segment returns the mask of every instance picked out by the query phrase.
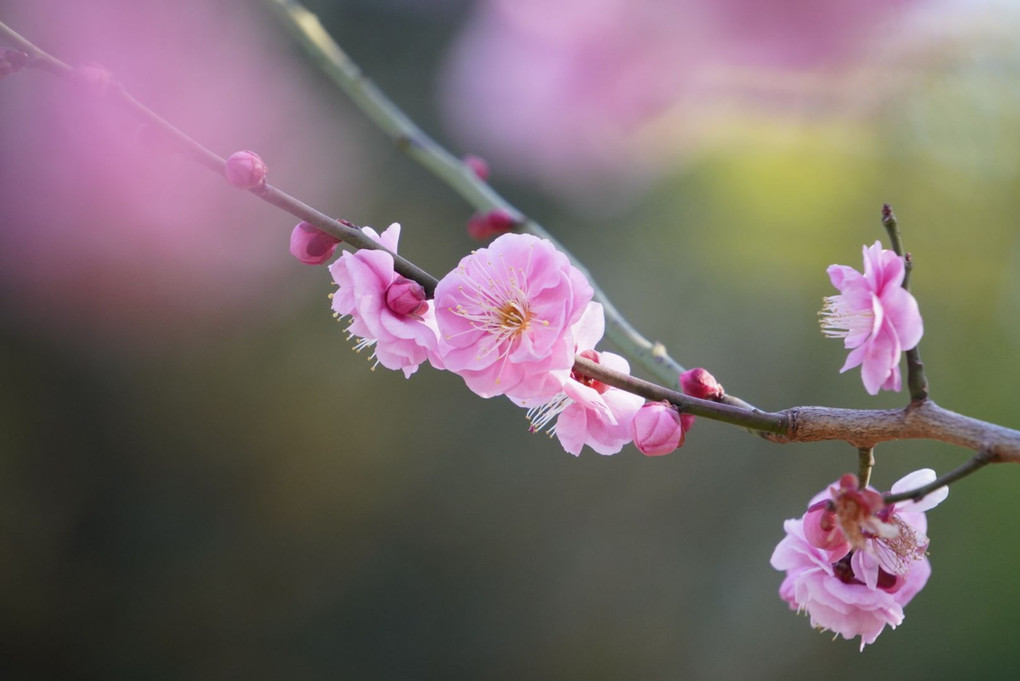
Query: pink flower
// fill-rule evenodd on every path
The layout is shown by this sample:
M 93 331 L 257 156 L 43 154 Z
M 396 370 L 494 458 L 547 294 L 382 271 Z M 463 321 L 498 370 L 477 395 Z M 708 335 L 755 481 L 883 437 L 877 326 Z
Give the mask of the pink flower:
M 341 240 L 324 232 L 309 223 L 302 221 L 293 228 L 290 240 L 290 253 L 301 262 L 310 265 L 321 265 L 332 257 Z
M 567 192 L 590 202 L 594 189 L 609 190 L 638 184 L 677 159 L 686 160 L 718 139 L 719 111 L 789 115 L 848 114 L 844 102 L 858 100 L 861 94 L 843 88 L 836 97 L 825 87 L 791 87 L 791 83 L 839 75 L 865 60 L 869 45 L 880 44 L 891 26 L 901 31 L 908 22 L 894 19 L 904 8 L 924 4 L 921 0 L 860 0 L 852 2 L 729 0 L 668 0 L 638 4 L 621 0 L 480 0 L 451 51 L 445 72 L 444 105 L 450 131 L 475 149 L 491 155 L 504 171 L 539 181 L 546 190 Z M 883 94 L 872 78 L 867 92 L 873 98 Z
M 787 574 L 778 592 L 793 610 L 808 612 L 812 627 L 833 631 L 847 639 L 860 635 L 862 651 L 866 644 L 873 643 L 887 624 L 895 629 L 904 619 L 903 607 L 923 588 L 932 570 L 924 552 L 928 544 L 925 512 L 946 498 L 949 489 L 943 487 L 918 502 L 903 502 L 859 514 L 865 521 L 849 533 L 854 536 L 839 535 L 848 521 L 838 517 L 842 497 L 865 494 L 867 499 L 877 491 L 859 490 L 842 479 L 839 484 L 816 495 L 804 516 L 784 522 L 786 534 L 772 554 L 771 565 Z M 913 489 L 935 480 L 935 473 L 928 468 L 907 475 L 893 486 L 892 493 Z M 870 499 L 864 504 L 871 509 Z
M 632 421 L 632 436 L 636 447 L 647 456 L 657 456 L 671 453 L 684 443 L 684 431 L 680 412 L 667 402 L 646 402 L 639 410 Z
M 424 361 L 432 359 L 439 338 L 434 313 L 421 286 L 394 272 L 392 255 L 384 251 L 363 249 L 356 252 L 345 252 L 328 268 L 339 288 L 333 295 L 332 307 L 337 317 L 350 316 L 349 335 L 360 338 L 355 350 L 372 347 L 376 363 L 393 370 L 402 369 L 406 377 L 410 377 Z M 394 222 L 381 236 L 369 227 L 362 228 L 366 234 L 393 252 L 397 251 L 400 225 Z
M 863 382 L 867 391 L 874 396 L 881 389 L 898 391 L 902 388 L 899 364 L 901 352 L 915 347 L 923 335 L 923 323 L 916 300 L 902 285 L 905 272 L 904 260 L 891 250 L 883 249 L 877 240 L 871 247 L 864 247 L 864 275 L 849 266 L 832 265 L 827 270 L 832 283 L 841 294 L 825 298 L 820 322 L 824 334 L 829 337 L 844 338 L 844 346 L 851 351 L 840 373 L 861 365 Z
M 485 248 L 473 252 L 439 282 L 435 296 L 436 316 L 440 331 L 439 358 L 446 368 L 460 375 L 472 391 L 486 398 L 501 394 L 520 399 L 551 397 L 560 392 L 573 364 L 575 342 L 571 328 L 581 317 L 594 292 L 584 277 L 549 241 L 525 234 L 504 234 Z
M 643 401 L 641 397 L 609 386 L 594 379 L 571 371 L 560 392 L 547 401 L 532 407 L 528 412 L 532 432 L 540 431 L 555 419 L 555 423 L 548 429 L 550 436 L 554 434 L 567 452 L 577 456 L 585 445 L 604 455 L 616 454 L 632 439 L 631 424 Z M 629 365 L 625 358 L 613 353 L 595 351 L 594 346 L 602 337 L 604 330 L 604 312 L 601 304 L 590 302 L 581 318 L 572 329 L 575 340 L 575 352 L 585 358 L 622 373 L 629 373 Z M 529 406 L 534 400 L 514 399 L 519 406 Z

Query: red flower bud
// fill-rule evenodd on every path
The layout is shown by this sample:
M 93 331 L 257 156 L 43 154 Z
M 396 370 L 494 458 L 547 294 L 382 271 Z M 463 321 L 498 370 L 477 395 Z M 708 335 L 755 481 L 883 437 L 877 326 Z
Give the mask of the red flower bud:
M 265 184 L 268 168 L 264 161 L 254 152 L 245 150 L 233 153 L 227 160 L 225 167 L 225 175 L 229 182 L 234 186 L 241 189 L 252 189 L 260 187 Z
M 386 292 L 386 304 L 396 314 L 404 316 L 410 315 L 417 316 L 422 314 L 427 306 L 425 291 L 421 285 L 414 281 L 401 277 L 389 286 Z
M 518 224 L 512 214 L 502 209 L 496 209 L 485 213 L 476 214 L 468 221 L 467 230 L 470 237 L 476 240 L 484 240 L 510 231 Z
M 294 227 L 290 240 L 290 251 L 292 255 L 304 264 L 313 265 L 323 264 L 332 257 L 341 240 L 324 232 L 309 223 L 303 221 Z
M 702 368 L 696 368 L 683 372 L 680 376 L 680 381 L 684 394 L 701 399 L 717 401 L 724 396 L 724 389 L 708 371 Z
M 488 163 L 482 158 L 475 155 L 469 154 L 462 157 L 462 162 L 479 178 L 483 181 L 487 181 L 490 173 Z

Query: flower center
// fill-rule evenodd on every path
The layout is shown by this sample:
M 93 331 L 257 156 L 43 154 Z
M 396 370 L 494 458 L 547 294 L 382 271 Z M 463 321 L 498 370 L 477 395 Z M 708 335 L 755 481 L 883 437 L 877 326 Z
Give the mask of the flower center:
M 494 326 L 498 329 L 497 333 L 504 334 L 514 338 L 528 330 L 531 320 L 531 315 L 526 304 L 516 301 L 506 301 L 496 312 Z
M 845 296 L 841 295 L 836 295 L 823 298 L 823 307 L 819 314 L 819 323 L 823 334 L 830 338 L 846 338 L 852 336 L 869 334 L 875 326 L 875 313 L 872 307 L 863 308 L 850 305 Z

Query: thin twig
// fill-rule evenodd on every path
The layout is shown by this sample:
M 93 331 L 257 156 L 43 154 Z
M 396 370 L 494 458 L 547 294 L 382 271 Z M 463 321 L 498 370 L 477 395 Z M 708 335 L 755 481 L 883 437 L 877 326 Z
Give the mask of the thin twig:
M 870 481 L 871 473 L 875 464 L 874 447 L 862 447 L 858 449 L 858 487 L 862 489 L 866 488 Z
M 393 102 L 368 79 L 362 71 L 332 38 L 315 15 L 295 0 L 262 0 L 298 40 L 305 51 L 331 81 L 344 91 L 397 147 L 449 186 L 477 211 L 504 210 L 512 214 L 523 230 L 549 240 L 584 274 L 595 290 L 595 298 L 603 305 L 606 322 L 606 336 L 619 350 L 639 364 L 659 382 L 676 387 L 684 367 L 671 357 L 661 343 L 649 341 L 628 322 L 600 288 L 586 268 L 544 228 L 512 205 L 465 164 L 428 136 Z
M 930 483 L 909 491 L 900 493 L 883 495 L 883 501 L 887 505 L 906 500 L 919 501 L 929 494 L 956 481 L 965 477 L 998 459 L 986 451 L 982 450 L 969 460 L 960 466 Z
M 405 258 L 390 251 L 366 235 L 361 230 L 327 216 L 280 189 L 267 183 L 249 191 L 263 200 L 278 207 L 301 220 L 311 223 L 323 231 L 338 238 L 351 247 L 387 251 L 393 256 L 395 271 L 422 284 L 429 296 L 433 294 L 438 279 Z M 116 84 L 104 91 L 104 96 L 118 97 L 128 111 L 143 123 L 165 137 L 173 146 L 175 150 L 221 176 L 224 174 L 225 160 L 149 109 Z M 31 59 L 27 66 L 45 70 L 50 73 L 67 78 L 74 78 L 75 69 L 45 52 L 0 22 L 0 40 L 10 43 L 29 54 Z
M 908 372 L 907 383 L 912 402 L 921 402 L 928 398 L 929 390 L 925 369 L 919 353 L 919 346 L 915 347 L 905 352 Z M 898 227 L 898 222 L 889 204 L 884 204 L 882 208 L 882 222 L 889 236 L 894 252 L 904 258 L 905 272 L 902 287 L 909 291 L 910 276 L 913 268 L 913 261 L 910 253 L 904 251 L 901 237 Z

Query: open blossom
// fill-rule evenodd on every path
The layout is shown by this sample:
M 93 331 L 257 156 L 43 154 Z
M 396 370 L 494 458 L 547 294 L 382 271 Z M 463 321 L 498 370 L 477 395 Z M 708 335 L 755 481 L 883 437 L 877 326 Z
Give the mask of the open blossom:
M 432 360 L 439 339 L 434 312 L 421 286 L 394 271 L 393 257 L 386 251 L 363 249 L 356 252 L 345 252 L 328 268 L 339 288 L 333 295 L 332 307 L 337 317 L 351 317 L 348 334 L 359 338 L 356 349 L 373 348 L 373 357 L 377 363 L 394 370 L 400 369 L 409 378 L 425 360 Z M 396 252 L 401 225 L 394 223 L 380 235 L 367 226 L 362 231 L 391 251 Z
M 517 399 L 548 398 L 560 392 L 573 364 L 575 341 L 571 329 L 581 317 L 594 292 L 584 277 L 549 241 L 525 234 L 506 234 L 462 259 L 457 267 L 439 282 L 435 295 L 436 317 L 440 332 L 439 357 L 445 368 L 460 375 L 472 391 L 485 398 L 503 394 Z
M 862 490 L 845 475 L 837 484 L 815 496 L 803 517 L 784 522 L 785 535 L 771 557 L 772 567 L 787 573 L 778 592 L 793 610 L 808 612 L 813 627 L 833 631 L 847 639 L 860 635 L 862 651 L 866 644 L 873 643 L 887 624 L 894 628 L 904 620 L 903 608 L 926 583 L 932 569 L 925 554 L 928 544 L 925 512 L 946 498 L 949 489 L 943 487 L 917 502 L 907 501 L 884 506 L 878 493 L 870 488 Z M 893 485 L 892 493 L 905 492 L 935 480 L 935 471 L 923 469 L 906 476 Z
M 923 335 L 923 323 L 916 300 L 902 285 L 905 273 L 904 260 L 893 251 L 883 248 L 878 240 L 871 247 L 864 246 L 864 274 L 848 266 L 832 265 L 827 270 L 832 283 L 841 293 L 826 298 L 820 321 L 823 332 L 829 337 L 844 338 L 844 346 L 851 351 L 840 373 L 861 365 L 863 382 L 867 391 L 874 396 L 881 389 L 897 391 L 901 390 L 900 353 L 915 347 Z
M 632 439 L 632 421 L 644 401 L 641 397 L 609 386 L 597 380 L 571 371 L 560 392 L 547 401 L 541 402 L 529 409 L 528 414 L 533 432 L 542 430 L 552 423 L 547 432 L 555 435 L 567 452 L 577 456 L 585 445 L 604 455 L 616 454 Z M 575 341 L 575 352 L 585 358 L 618 372 L 629 373 L 629 363 L 621 356 L 608 352 L 598 352 L 593 349 L 604 333 L 604 312 L 601 303 L 590 302 L 581 318 L 572 329 Z M 519 406 L 532 406 L 536 400 L 514 399 Z

